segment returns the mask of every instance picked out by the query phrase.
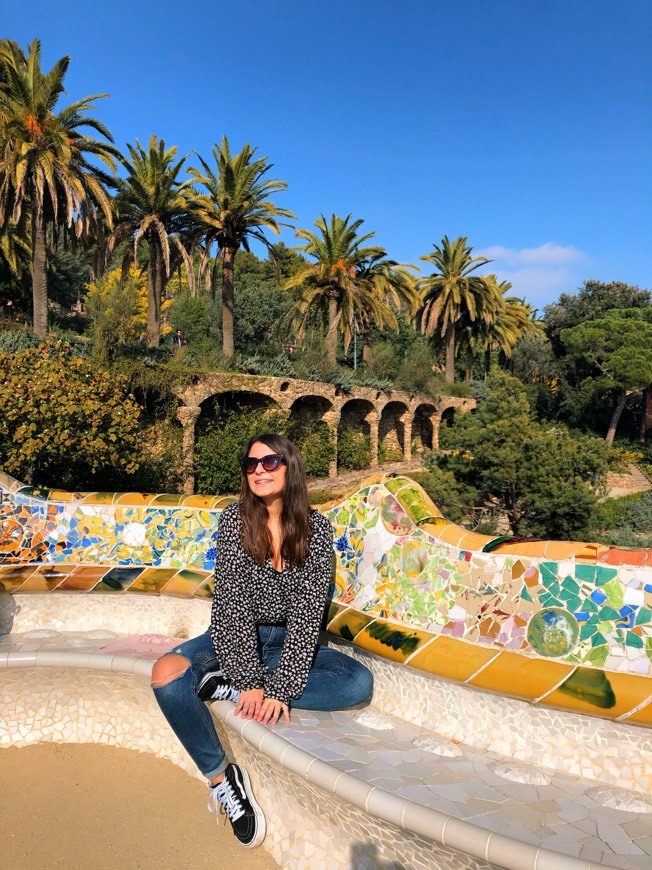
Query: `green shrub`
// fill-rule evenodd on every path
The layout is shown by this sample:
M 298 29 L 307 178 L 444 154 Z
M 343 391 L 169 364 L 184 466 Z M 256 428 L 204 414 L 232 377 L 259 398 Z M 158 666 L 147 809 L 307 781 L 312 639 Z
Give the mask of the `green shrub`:
M 33 334 L 31 330 L 21 325 L 17 325 L 13 328 L 0 332 L 0 350 L 10 353 L 17 353 L 29 349 L 38 345 L 39 341 Z
M 379 446 L 379 463 L 401 462 L 404 458 L 403 452 L 399 446 L 392 444 L 381 443 Z
M 619 527 L 641 533 L 652 534 L 652 492 L 646 492 L 637 499 L 630 501 L 627 507 L 627 512 L 621 519 L 619 523 Z
M 334 450 L 333 437 L 330 429 L 326 423 L 321 421 L 309 424 L 303 424 L 292 429 L 290 436 L 297 445 L 301 451 L 307 476 L 315 477 L 324 477 L 328 475 L 330 463 L 334 456 Z
M 180 292 L 174 299 L 170 307 L 169 314 L 170 322 L 173 328 L 173 333 L 180 329 L 184 338 L 188 338 L 189 342 L 188 347 L 208 337 L 214 320 L 211 302 L 205 298 L 194 297 L 186 292 Z
M 445 517 L 453 522 L 460 522 L 466 518 L 474 504 L 477 493 L 472 487 L 457 481 L 453 473 L 439 468 L 434 463 L 429 471 L 411 475 L 424 489 Z
M 612 471 L 626 471 L 629 464 L 639 464 L 644 458 L 645 454 L 643 450 L 634 448 L 630 445 L 625 446 L 617 445 L 612 450 L 610 456 L 609 464 Z
M 591 528 L 598 531 L 612 530 L 620 527 L 624 519 L 627 517 L 629 509 L 633 501 L 640 498 L 640 494 L 637 494 L 618 498 L 608 498 L 595 505 L 592 513 Z
M 215 494 L 236 493 L 240 490 L 241 476 L 239 461 L 246 444 L 253 435 L 269 432 L 285 434 L 287 427 L 287 414 L 278 410 L 256 410 L 239 408 L 229 412 L 219 412 L 216 421 L 197 438 L 195 450 L 195 471 L 197 492 L 203 494 Z
M 371 462 L 371 436 L 351 427 L 343 427 L 340 431 L 338 437 L 338 468 L 346 470 L 356 470 L 367 468 Z
M 309 501 L 311 506 L 315 506 L 327 503 L 333 500 L 337 497 L 333 491 L 325 489 L 318 489 L 309 491 Z
M 127 389 L 126 381 L 74 355 L 68 345 L 51 337 L 37 347 L 14 353 L 0 352 L 0 370 L 4 373 L 0 383 L 0 465 L 9 473 L 29 483 L 80 489 L 93 488 L 106 481 L 112 489 L 121 479 L 137 470 L 143 453 L 140 425 L 141 410 Z

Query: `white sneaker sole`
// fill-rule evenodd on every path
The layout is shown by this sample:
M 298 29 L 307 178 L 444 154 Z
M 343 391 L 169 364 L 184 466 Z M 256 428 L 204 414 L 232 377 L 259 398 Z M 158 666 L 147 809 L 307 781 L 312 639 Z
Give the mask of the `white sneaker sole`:
M 255 848 L 262 844 L 265 838 L 266 832 L 266 823 L 264 814 L 261 807 L 255 799 L 248 774 L 246 770 L 238 765 L 250 802 L 255 811 L 257 823 L 257 828 L 256 835 L 250 844 L 244 844 L 239 841 L 245 848 Z

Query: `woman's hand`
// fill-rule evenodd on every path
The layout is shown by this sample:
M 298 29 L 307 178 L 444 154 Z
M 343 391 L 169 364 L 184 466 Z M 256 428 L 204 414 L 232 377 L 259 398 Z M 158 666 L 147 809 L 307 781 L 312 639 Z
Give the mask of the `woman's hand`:
M 256 717 L 257 720 L 263 724 L 268 724 L 275 725 L 278 721 L 281 714 L 287 723 L 290 724 L 290 718 L 288 705 L 274 698 L 264 698 L 260 711 Z
M 264 689 L 260 688 L 240 692 L 240 696 L 234 712 L 236 716 L 240 715 L 244 719 L 259 719 L 260 712 L 263 705 Z

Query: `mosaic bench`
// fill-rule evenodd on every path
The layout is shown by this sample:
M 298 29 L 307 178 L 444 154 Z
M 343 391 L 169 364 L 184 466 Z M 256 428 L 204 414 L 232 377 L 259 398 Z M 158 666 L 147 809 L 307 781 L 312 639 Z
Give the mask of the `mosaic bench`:
M 255 754 L 258 786 L 285 777 L 284 806 L 271 827 L 270 850 L 281 863 L 341 866 L 375 866 L 373 852 L 426 866 L 588 867 L 590 863 L 623 867 L 649 866 L 649 793 L 652 758 L 649 724 L 649 629 L 647 555 L 583 544 L 488 541 L 446 522 L 415 484 L 405 479 L 376 479 L 338 505 L 323 507 L 336 526 L 337 594 L 329 615 L 329 632 L 376 671 L 375 714 L 294 714 L 292 726 L 269 730 L 228 717 L 228 705 L 213 705 L 238 753 Z M 194 497 L 39 492 L 3 476 L 0 581 L 13 596 L 3 596 L 2 619 L 14 631 L 0 648 L 0 663 L 9 664 L 6 698 L 21 696 L 22 722 L 13 722 L 3 740 L 62 739 L 80 727 L 94 738 L 142 749 L 146 745 L 184 765 L 155 716 L 144 713 L 151 701 L 146 679 L 157 645 L 145 655 L 130 641 L 101 634 L 150 631 L 181 638 L 201 631 L 207 622 L 216 517 L 227 500 Z M 40 709 L 59 711 L 39 733 L 34 712 L 16 686 L 28 677 L 30 698 L 41 697 Z M 600 642 L 581 625 L 588 601 L 607 603 L 618 616 L 598 610 Z M 110 698 L 103 722 L 87 699 L 89 667 L 95 667 L 91 695 Z M 554 620 L 540 631 L 529 624 L 547 609 Z M 123 709 L 124 731 L 111 718 L 118 696 Z M 567 593 L 575 594 L 584 610 L 575 610 Z M 629 628 L 643 644 L 627 643 Z M 590 655 L 599 646 L 608 646 L 601 658 Z M 626 656 L 616 651 L 621 635 Z

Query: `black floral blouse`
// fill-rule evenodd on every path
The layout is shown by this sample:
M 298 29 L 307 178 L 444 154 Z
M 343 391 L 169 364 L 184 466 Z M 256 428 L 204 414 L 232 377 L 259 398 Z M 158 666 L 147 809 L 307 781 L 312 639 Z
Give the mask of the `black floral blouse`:
M 239 503 L 235 503 L 223 509 L 218 526 L 215 583 L 210 632 L 213 645 L 222 670 L 233 685 L 240 691 L 263 687 L 265 696 L 287 703 L 303 694 L 314 653 L 328 592 L 333 578 L 333 531 L 330 521 L 318 512 L 311 509 L 309 522 L 312 530 L 308 556 L 304 565 L 279 572 L 273 568 L 270 559 L 261 566 L 243 549 Z M 259 624 L 286 625 L 286 634 L 282 654 L 278 664 L 272 671 L 267 672 L 258 655 L 257 628 Z

